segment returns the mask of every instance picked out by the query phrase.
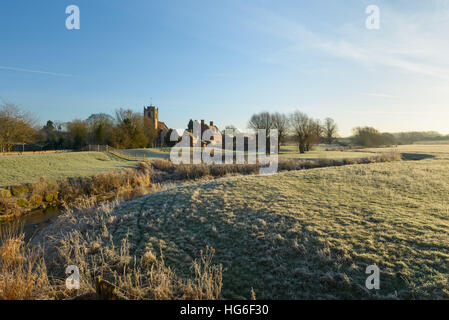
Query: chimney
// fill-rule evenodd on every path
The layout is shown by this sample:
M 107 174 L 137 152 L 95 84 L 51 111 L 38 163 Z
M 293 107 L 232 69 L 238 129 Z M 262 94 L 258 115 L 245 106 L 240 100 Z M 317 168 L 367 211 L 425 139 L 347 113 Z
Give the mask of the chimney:
M 213 121 L 210 121 L 210 125 L 211 127 L 215 124 L 214 123 Z
M 205 120 L 201 120 L 201 130 L 203 131 L 205 127 Z

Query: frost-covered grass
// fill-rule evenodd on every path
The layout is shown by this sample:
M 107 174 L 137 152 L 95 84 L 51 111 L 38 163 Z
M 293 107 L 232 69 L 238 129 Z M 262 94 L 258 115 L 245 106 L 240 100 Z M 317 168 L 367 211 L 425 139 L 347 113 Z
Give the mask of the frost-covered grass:
M 190 264 L 200 256 L 200 250 L 207 246 L 215 248 L 214 263 L 224 265 L 222 298 L 250 298 L 252 287 L 258 299 L 307 299 L 311 298 L 364 299 L 376 298 L 429 299 L 449 298 L 449 159 L 442 157 L 428 160 L 353 165 L 284 172 L 269 176 L 238 176 L 194 183 L 174 188 L 117 205 L 105 216 L 88 212 L 62 216 L 55 224 L 42 231 L 42 236 L 56 236 L 57 242 L 67 241 L 76 234 L 91 239 L 105 235 L 117 246 L 127 238 L 130 255 L 142 258 L 149 249 L 155 254 L 163 250 L 165 263 L 184 276 L 191 274 Z M 365 288 L 366 266 L 376 264 L 381 269 L 380 290 L 369 291 Z M 46 248 L 52 249 L 51 243 L 47 243 Z M 101 218 L 102 228 L 97 226 Z
M 354 159 L 372 156 L 372 153 L 368 152 L 339 151 L 335 150 L 329 151 L 324 148 L 319 146 L 315 146 L 312 150 L 307 152 L 303 154 L 299 153 L 298 146 L 282 146 L 279 151 L 279 155 L 281 158 L 304 159 L 314 160 L 319 159 Z
M 139 157 L 143 157 L 144 155 L 149 159 L 168 159 L 170 156 L 170 148 L 144 148 L 140 149 L 134 149 L 120 150 L 121 152 L 129 154 L 133 156 L 137 155 Z
M 279 151 L 279 155 L 281 158 L 298 159 L 309 159 L 313 160 L 318 159 L 328 159 L 359 158 L 371 156 L 372 154 L 368 152 L 337 151 L 327 151 L 323 148 L 319 146 L 313 147 L 315 149 L 303 154 L 300 154 L 297 146 L 281 146 Z M 136 155 L 142 158 L 144 154 L 148 159 L 168 159 L 170 156 L 170 148 L 148 148 L 146 149 L 137 149 L 123 150 L 123 152 L 128 153 L 132 156 Z M 201 149 L 197 149 L 201 152 Z M 247 155 L 247 151 L 245 154 Z
M 445 154 L 449 156 L 449 144 L 414 144 L 412 145 L 399 145 L 396 147 L 378 148 L 360 149 L 364 151 L 383 153 L 384 152 L 391 152 L 391 151 L 403 153 L 419 153 L 436 154 L 440 155 Z
M 74 152 L 51 154 L 29 154 L 9 156 L 0 156 L 0 187 L 39 182 L 42 177 L 49 181 L 57 181 L 65 178 L 82 177 L 86 177 L 101 173 L 106 173 L 136 167 L 139 161 L 133 161 L 135 155 L 141 158 L 145 155 L 148 160 L 163 159 L 168 159 L 170 156 L 170 148 L 150 148 L 146 149 L 140 149 L 120 150 L 131 155 L 131 160 L 123 159 L 110 154 L 99 152 Z M 372 156 L 372 153 L 356 152 L 328 151 L 320 149 L 303 154 L 299 154 L 295 147 L 286 146 L 281 148 L 280 157 L 291 159 L 341 159 L 345 158 L 352 159 Z
M 0 187 L 5 186 L 39 182 L 42 176 L 48 181 L 54 181 L 70 177 L 85 177 L 94 175 L 100 173 L 108 173 L 114 171 L 135 167 L 138 162 L 130 161 L 126 161 L 109 154 L 96 152 L 67 152 L 69 153 L 46 154 L 32 154 L 9 156 L 0 156 Z

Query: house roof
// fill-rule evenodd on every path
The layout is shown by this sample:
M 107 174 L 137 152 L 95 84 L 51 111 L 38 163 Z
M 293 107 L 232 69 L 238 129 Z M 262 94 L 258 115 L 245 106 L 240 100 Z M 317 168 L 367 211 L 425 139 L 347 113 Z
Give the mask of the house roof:
M 158 121 L 158 126 L 159 130 L 167 130 L 168 132 L 168 128 L 164 122 L 162 122 Z

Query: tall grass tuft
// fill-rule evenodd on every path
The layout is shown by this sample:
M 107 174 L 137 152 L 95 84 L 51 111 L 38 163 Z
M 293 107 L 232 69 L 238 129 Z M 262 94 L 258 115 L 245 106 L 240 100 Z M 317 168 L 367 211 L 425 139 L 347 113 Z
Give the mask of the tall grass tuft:
M 42 299 L 49 299 L 51 292 L 51 288 L 41 250 L 31 248 L 24 242 L 24 234 L 20 232 L 19 226 L 15 224 L 9 224 L 0 226 L 0 300 L 19 300 Z

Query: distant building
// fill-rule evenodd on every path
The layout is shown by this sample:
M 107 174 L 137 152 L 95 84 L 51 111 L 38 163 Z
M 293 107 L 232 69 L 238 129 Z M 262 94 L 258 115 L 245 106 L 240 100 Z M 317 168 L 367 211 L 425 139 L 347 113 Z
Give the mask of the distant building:
M 211 147 L 221 143 L 222 139 L 222 136 L 217 126 L 213 125 L 215 124 L 211 120 L 208 126 L 205 122 L 205 120 L 201 120 L 201 124 L 200 122 L 199 124 L 197 120 L 194 121 L 190 120 L 197 125 L 200 125 L 201 131 L 201 137 L 197 137 L 195 137 L 191 128 L 189 128 L 187 133 L 190 137 L 190 142 L 191 146 L 197 145 L 198 143 L 199 138 L 201 139 L 201 145 L 202 147 L 211 146 Z M 206 130 L 210 130 L 211 131 L 211 135 L 210 139 L 203 137 L 203 135 Z
M 155 142 L 157 147 L 158 146 L 164 146 L 165 144 L 166 135 L 168 134 L 169 130 L 165 123 L 158 120 L 158 110 L 159 109 L 154 106 L 151 105 L 147 107 L 144 107 L 144 118 L 149 119 L 157 133 L 157 137 Z
M 210 139 L 206 139 L 205 137 L 202 138 L 202 142 L 203 146 L 208 145 L 213 146 L 221 142 L 222 137 L 220 132 L 217 126 L 215 126 L 213 121 L 210 121 L 210 123 L 208 126 L 205 122 L 205 120 L 201 120 L 201 129 L 202 135 L 206 130 L 210 130 L 212 133 L 212 135 Z

